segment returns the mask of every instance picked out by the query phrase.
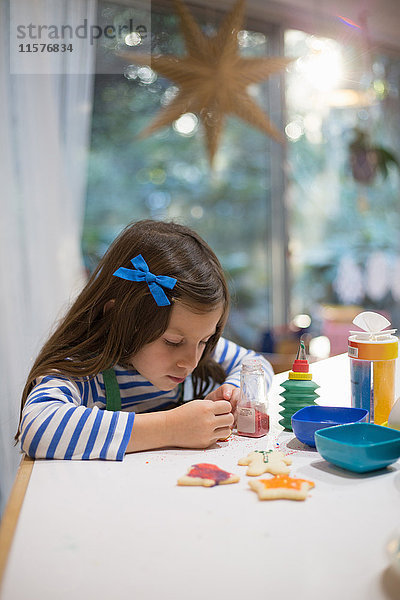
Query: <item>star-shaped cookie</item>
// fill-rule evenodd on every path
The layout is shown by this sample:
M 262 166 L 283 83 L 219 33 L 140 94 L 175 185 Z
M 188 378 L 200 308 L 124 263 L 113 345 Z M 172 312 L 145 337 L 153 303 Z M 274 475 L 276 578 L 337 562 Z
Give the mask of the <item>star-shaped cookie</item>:
M 292 500 L 306 500 L 309 490 L 313 488 L 315 484 L 311 481 L 298 478 L 293 478 L 286 475 L 279 475 L 266 479 L 250 480 L 249 485 L 258 495 L 259 500 L 289 499 Z

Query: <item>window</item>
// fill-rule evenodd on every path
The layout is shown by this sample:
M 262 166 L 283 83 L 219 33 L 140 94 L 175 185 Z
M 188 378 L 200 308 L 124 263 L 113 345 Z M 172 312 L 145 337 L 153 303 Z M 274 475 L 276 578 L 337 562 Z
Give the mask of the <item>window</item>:
M 400 228 L 399 193 L 399 169 L 391 160 L 387 164 L 386 177 L 372 164 L 365 161 L 365 153 L 357 157 L 355 139 L 365 140 L 400 158 L 400 108 L 399 95 L 400 67 L 399 60 L 382 54 L 378 55 L 367 48 L 309 35 L 299 31 L 286 31 L 285 48 L 288 55 L 301 57 L 291 66 L 287 75 L 287 120 L 286 133 L 289 140 L 287 194 L 289 217 L 289 245 L 292 280 L 291 299 L 291 314 L 306 312 L 326 323 L 326 314 L 332 314 L 331 306 L 326 310 L 325 305 L 356 305 L 355 313 L 363 309 L 387 313 L 394 323 L 400 316 L 398 307 L 400 264 L 399 232 Z M 347 324 L 339 347 L 332 350 L 346 351 Z M 340 312 L 348 324 L 352 313 L 343 308 Z
M 231 318 L 227 328 L 229 337 L 245 345 L 257 347 L 263 330 L 270 320 L 271 302 L 270 294 L 272 273 L 269 253 L 271 230 L 271 160 L 279 161 L 279 145 L 244 122 L 233 118 L 227 119 L 216 157 L 214 172 L 210 171 L 202 132 L 196 115 L 188 114 L 177 120 L 172 127 L 167 127 L 142 140 L 135 137 L 176 92 L 173 82 L 163 78 L 149 68 L 132 64 L 123 75 L 96 75 L 88 188 L 83 243 L 83 249 L 88 268 L 92 269 L 117 233 L 131 221 L 146 218 L 177 220 L 196 229 L 217 253 L 228 276 L 233 298 Z M 181 54 L 185 52 L 177 16 L 157 10 L 154 1 L 152 7 L 152 51 L 156 54 Z M 243 56 L 268 55 L 276 39 L 271 31 L 251 29 L 241 32 L 239 43 Z M 280 128 L 280 104 L 270 98 L 268 81 L 253 88 L 257 102 Z M 209 35 L 221 20 L 221 15 L 213 8 L 195 15 Z M 107 18 L 123 19 L 124 7 L 102 2 L 98 10 L 107 12 Z M 282 190 L 276 189 L 276 178 L 274 194 L 282 199 Z M 274 88 L 279 87 L 279 77 L 274 77 Z M 274 172 L 283 169 L 281 160 Z
M 275 334 L 299 313 L 312 315 L 311 334 L 326 334 L 327 306 L 341 307 L 339 319 L 347 322 L 338 347 L 331 336 L 331 354 L 345 350 L 345 341 L 354 311 L 369 309 L 387 313 L 395 326 L 400 317 L 399 170 L 394 161 L 386 160 L 386 177 L 354 152 L 361 140 L 400 159 L 400 65 L 398 57 L 381 54 L 355 43 L 314 36 L 301 31 L 287 30 L 283 36 L 279 28 L 249 21 L 239 37 L 241 53 L 246 56 L 283 55 L 296 58 L 285 73 L 285 89 L 281 88 L 281 77 L 275 76 L 251 89 L 258 103 L 278 127 L 286 132 L 286 149 L 239 119 L 227 119 L 212 172 L 209 167 L 203 134 L 196 115 L 187 114 L 145 139 L 138 140 L 138 134 L 176 93 L 175 85 L 149 68 L 133 64 L 120 75 L 96 75 L 88 189 L 83 241 L 85 260 L 90 271 L 119 231 L 131 221 L 144 218 L 173 219 L 195 228 L 217 253 L 228 276 L 234 302 L 226 334 L 239 343 L 261 349 L 262 334 L 271 328 Z M 151 44 L 153 54 L 185 54 L 177 16 L 152 2 Z M 196 9 L 189 8 L 206 33 L 212 34 L 223 18 L 216 8 Z M 101 1 L 98 10 L 109 19 L 127 21 L 129 8 Z M 287 114 L 283 124 L 283 105 Z

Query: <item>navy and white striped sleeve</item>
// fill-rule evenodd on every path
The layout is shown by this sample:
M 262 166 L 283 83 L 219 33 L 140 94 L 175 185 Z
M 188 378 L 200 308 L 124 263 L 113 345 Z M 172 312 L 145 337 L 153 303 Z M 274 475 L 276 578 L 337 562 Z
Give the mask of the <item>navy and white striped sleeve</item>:
M 21 448 L 26 454 L 33 458 L 81 459 L 82 460 L 95 459 L 122 460 L 130 438 L 135 414 L 131 412 L 113 412 L 99 409 L 98 407 L 88 408 L 84 406 L 77 386 L 71 381 L 58 376 L 48 376 L 38 380 L 28 397 L 22 413 L 21 432 L 20 436 Z
M 251 358 L 258 358 L 262 364 L 266 375 L 267 389 L 269 389 L 271 385 L 274 373 L 271 364 L 261 355 L 252 350 L 248 350 L 224 338 L 220 338 L 214 351 L 213 358 L 223 367 L 227 374 L 225 382 L 240 388 L 240 377 L 241 365 L 244 359 Z

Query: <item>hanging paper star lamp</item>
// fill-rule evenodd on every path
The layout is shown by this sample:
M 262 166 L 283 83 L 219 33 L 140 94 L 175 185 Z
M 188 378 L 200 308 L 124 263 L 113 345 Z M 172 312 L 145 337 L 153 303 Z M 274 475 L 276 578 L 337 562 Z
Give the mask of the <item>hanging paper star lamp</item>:
M 122 56 L 135 63 L 150 66 L 153 70 L 176 83 L 180 87 L 177 95 L 140 134 L 142 138 L 175 121 L 183 114 L 190 112 L 198 115 L 204 127 L 210 164 L 212 165 L 222 131 L 226 115 L 235 115 L 281 143 L 284 137 L 271 122 L 268 117 L 250 96 L 247 91 L 248 86 L 263 80 L 285 68 L 292 59 L 280 57 L 262 58 L 242 58 L 239 53 L 237 34 L 241 30 L 244 16 L 244 0 L 238 0 L 231 13 L 228 14 L 216 34 L 211 37 L 205 35 L 181 0 L 173 0 L 176 10 L 181 22 L 181 30 L 185 40 L 187 54 L 183 57 L 171 55 L 149 56 L 132 53 L 123 53 Z

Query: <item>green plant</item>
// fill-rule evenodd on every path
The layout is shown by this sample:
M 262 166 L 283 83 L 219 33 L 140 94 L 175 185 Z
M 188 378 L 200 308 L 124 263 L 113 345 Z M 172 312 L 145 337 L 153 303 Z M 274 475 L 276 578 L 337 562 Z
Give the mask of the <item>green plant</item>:
M 369 134 L 356 127 L 353 131 L 354 137 L 349 145 L 351 169 L 354 179 L 362 183 L 368 184 L 373 181 L 377 173 L 380 173 L 385 179 L 389 172 L 389 166 L 394 164 L 400 171 L 400 165 L 395 155 L 388 149 L 378 145 L 374 145 L 370 138 Z

